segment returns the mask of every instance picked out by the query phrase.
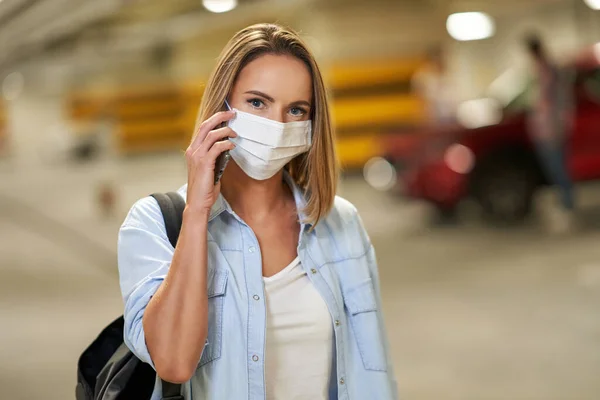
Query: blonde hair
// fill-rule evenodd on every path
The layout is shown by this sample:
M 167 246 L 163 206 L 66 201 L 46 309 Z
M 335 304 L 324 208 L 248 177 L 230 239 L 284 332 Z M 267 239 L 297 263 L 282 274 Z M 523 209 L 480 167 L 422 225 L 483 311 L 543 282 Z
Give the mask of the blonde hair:
M 326 91 L 320 71 L 312 53 L 296 32 L 276 24 L 257 24 L 248 27 L 235 34 L 220 54 L 217 64 L 210 76 L 206 86 L 198 114 L 195 131 L 197 132 L 200 124 L 218 111 L 223 110 L 224 104 L 241 70 L 250 62 L 265 54 L 286 55 L 292 56 L 304 62 L 312 75 L 313 95 L 313 105 L 311 113 L 313 132 L 312 145 L 309 151 L 296 157 L 285 167 L 292 178 L 305 194 L 306 204 L 304 209 L 305 221 L 314 225 L 329 212 L 333 205 L 337 187 L 338 169 L 334 143 L 335 139 L 329 112 L 329 108 Z

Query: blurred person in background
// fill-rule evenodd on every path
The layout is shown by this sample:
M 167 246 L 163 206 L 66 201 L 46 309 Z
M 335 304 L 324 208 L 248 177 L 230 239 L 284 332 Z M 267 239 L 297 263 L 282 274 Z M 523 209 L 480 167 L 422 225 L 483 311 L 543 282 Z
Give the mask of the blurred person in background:
M 451 125 L 456 122 L 456 91 L 447 70 L 447 66 L 444 54 L 442 48 L 438 46 L 432 49 L 429 53 L 427 62 L 421 69 L 417 71 L 413 77 L 412 82 L 413 91 L 424 101 L 426 109 L 426 116 L 427 124 L 436 127 Z
M 560 68 L 551 61 L 539 36 L 530 33 L 525 39 L 525 46 L 529 55 L 534 63 L 534 70 L 538 91 L 532 105 L 528 120 L 528 130 L 542 167 L 549 181 L 558 187 L 560 194 L 560 208 L 557 212 L 552 214 L 549 221 L 551 230 L 556 233 L 560 233 L 570 230 L 573 226 L 573 213 L 575 205 L 573 184 L 568 170 L 566 145 L 574 123 L 572 108 L 572 98 L 571 93 L 573 89 L 570 71 Z
M 159 377 L 169 382 L 182 383 L 185 400 L 196 399 L 397 399 L 397 391 L 382 316 L 378 270 L 374 249 L 353 204 L 335 196 L 338 174 L 328 104 L 321 74 L 312 54 L 296 33 L 275 24 L 258 24 L 239 31 L 225 47 L 206 86 L 193 139 L 186 153 L 189 181 L 177 192 L 187 201 L 177 248 L 171 247 L 157 201 L 147 196 L 134 204 L 120 229 L 118 251 L 120 280 L 125 306 L 125 342 L 138 358 L 154 367 Z M 232 158 L 220 181 L 215 185 L 216 157 L 229 150 Z M 160 399 L 161 381 L 157 379 L 152 399 Z
M 116 121 L 109 107 L 105 106 L 101 113 L 99 113 L 97 121 L 94 127 L 94 134 L 92 135 L 93 145 L 97 148 L 100 174 L 97 185 L 97 201 L 101 215 L 106 219 L 115 217 L 117 209 L 118 187 L 115 182 L 118 171 L 118 161 L 114 149 L 118 147 L 114 142 L 116 126 Z

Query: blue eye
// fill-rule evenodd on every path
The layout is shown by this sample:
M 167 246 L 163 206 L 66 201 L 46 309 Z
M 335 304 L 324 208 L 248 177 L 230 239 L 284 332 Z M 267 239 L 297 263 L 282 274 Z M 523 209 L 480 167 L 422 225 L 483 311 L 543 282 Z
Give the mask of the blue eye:
M 255 98 L 256 99 L 251 99 L 247 101 L 252 107 L 257 108 L 261 108 L 262 105 L 264 105 L 264 103 L 262 100 Z
M 306 112 L 304 109 L 296 107 L 294 107 L 290 109 L 290 114 L 293 116 L 298 117 L 302 116 L 306 114 Z

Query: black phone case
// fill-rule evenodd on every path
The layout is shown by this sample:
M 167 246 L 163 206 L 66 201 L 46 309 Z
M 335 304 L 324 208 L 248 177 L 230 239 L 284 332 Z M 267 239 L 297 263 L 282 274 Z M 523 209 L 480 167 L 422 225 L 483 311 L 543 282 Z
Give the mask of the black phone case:
M 214 174 L 214 184 L 216 185 L 220 180 L 229 161 L 231 156 L 230 157 L 229 151 L 225 151 L 218 156 L 216 160 Z M 219 125 L 219 129 L 227 126 L 227 122 L 224 122 Z
M 216 160 L 215 169 L 214 184 L 216 185 L 219 181 L 229 161 L 231 156 L 230 157 L 229 151 L 225 151 L 218 156 Z

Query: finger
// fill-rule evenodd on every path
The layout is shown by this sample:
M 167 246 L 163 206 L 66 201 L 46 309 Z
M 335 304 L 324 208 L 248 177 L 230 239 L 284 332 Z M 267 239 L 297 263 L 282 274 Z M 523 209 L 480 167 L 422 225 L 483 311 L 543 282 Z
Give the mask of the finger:
M 218 156 L 225 151 L 229 151 L 235 148 L 235 144 L 228 140 L 224 140 L 226 141 L 221 141 L 214 144 L 210 149 L 206 156 L 207 161 L 211 161 L 213 165 L 214 165 Z
M 194 139 L 190 145 L 191 148 L 196 149 L 199 147 L 206 137 L 208 133 L 217 127 L 218 125 L 231 119 L 236 114 L 232 111 L 223 111 L 215 114 L 206 120 L 199 126 L 198 130 Z
M 232 129 L 228 127 L 217 129 L 209 132 L 204 141 L 198 149 L 202 154 L 206 154 L 214 144 L 220 141 L 226 140 L 228 138 L 237 137 L 237 135 Z
M 192 142 L 189 147 L 192 153 L 199 148 L 204 141 L 209 132 L 213 130 L 221 124 L 231 119 L 235 114 L 234 112 L 230 111 L 223 111 L 215 114 L 206 120 L 199 126 L 195 136 Z

